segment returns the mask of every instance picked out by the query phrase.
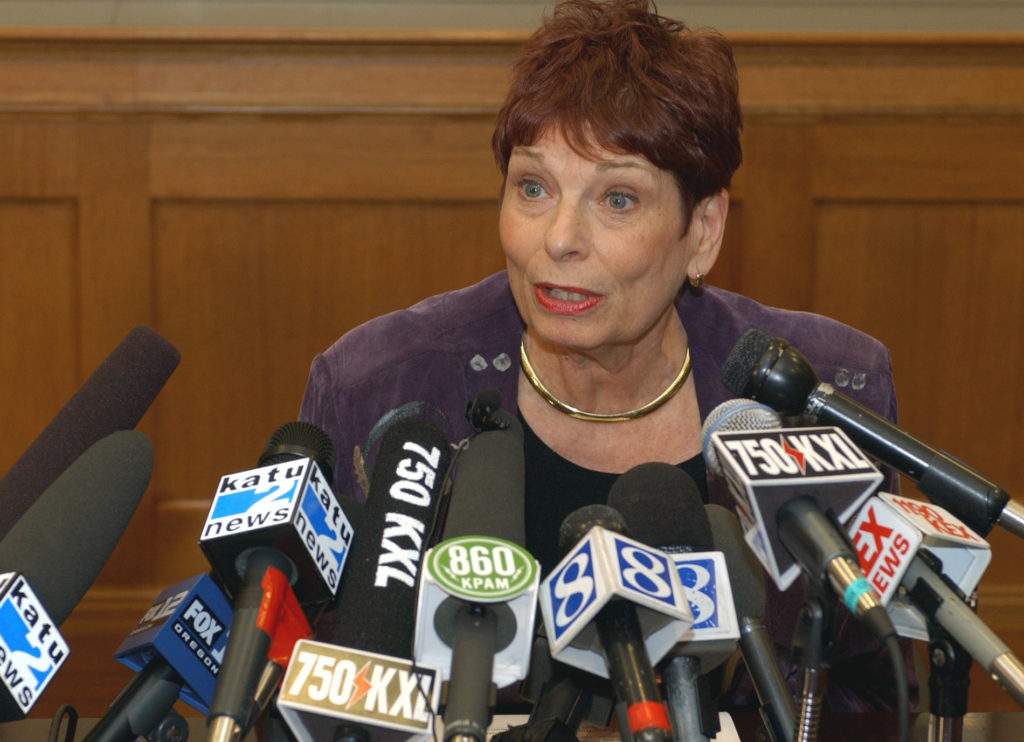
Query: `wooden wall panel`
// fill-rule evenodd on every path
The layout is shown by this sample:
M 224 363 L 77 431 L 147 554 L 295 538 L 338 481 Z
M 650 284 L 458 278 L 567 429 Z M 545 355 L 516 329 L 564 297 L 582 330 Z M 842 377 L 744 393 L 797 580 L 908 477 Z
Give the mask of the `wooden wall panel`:
M 78 327 L 75 309 L 77 255 L 75 235 L 76 209 L 72 201 L 30 198 L 15 200 L 0 197 L 0 348 L 0 378 L 8 381 L 0 398 L 0 418 L 3 422 L 4 438 L 16 444 L 0 446 L 0 470 L 7 471 L 24 449 L 18 443 L 31 440 L 47 423 L 62 404 L 47 391 L 51 389 L 73 389 L 78 375 Z M 48 361 L 29 375 L 25 363 L 44 358 Z
M 195 543 L 217 476 L 252 465 L 270 431 L 295 415 L 311 357 L 344 331 L 375 315 L 478 279 L 502 267 L 495 220 L 499 180 L 488 148 L 491 126 L 521 34 L 366 35 L 357 33 L 0 29 L 0 372 L 19 383 L 0 403 L 7 434 L 0 469 L 5 469 L 133 325 L 148 323 L 181 349 L 183 361 L 140 426 L 153 440 L 158 460 L 150 491 L 96 586 L 62 628 L 74 648 L 71 662 L 33 712 L 43 717 L 69 699 L 87 716 L 99 715 L 127 676 L 108 656 L 159 589 L 206 568 Z M 1013 465 L 1021 436 L 1024 314 L 1020 288 L 1024 275 L 1024 100 L 1012 92 L 1024 89 L 1024 37 L 736 34 L 745 117 L 745 162 L 734 182 L 725 249 L 709 280 L 764 302 L 833 315 L 880 337 L 893 352 L 902 424 L 923 439 L 954 452 L 1020 495 L 1024 482 Z M 1024 657 L 1024 582 L 1014 567 L 1024 555 L 1019 539 L 994 533 L 995 561 L 981 588 L 981 614 Z M 1012 702 L 979 673 L 972 691 L 972 710 L 1012 708 Z
M 176 414 L 162 417 L 154 436 L 163 476 L 156 494 L 162 505 L 161 528 L 174 537 L 159 539 L 171 545 L 158 553 L 156 572 L 164 583 L 183 579 L 182 562 L 196 572 L 203 564 L 195 544 L 213 492 L 221 474 L 253 467 L 270 433 L 282 423 L 295 419 L 311 359 L 335 340 L 341 332 L 375 316 L 407 306 L 432 293 L 463 286 L 504 267 L 496 235 L 494 202 L 408 202 L 218 201 L 157 201 L 154 206 L 155 270 L 154 301 L 162 330 L 180 346 L 185 362 L 164 397 Z

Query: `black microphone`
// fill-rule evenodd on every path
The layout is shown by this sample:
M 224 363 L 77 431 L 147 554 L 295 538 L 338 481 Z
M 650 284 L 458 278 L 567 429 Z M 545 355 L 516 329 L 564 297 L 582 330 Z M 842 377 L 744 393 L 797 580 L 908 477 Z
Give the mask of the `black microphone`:
M 756 399 L 787 415 L 801 415 L 814 422 L 836 426 L 844 430 L 860 448 L 915 481 L 919 490 L 937 504 L 945 508 L 984 537 L 996 523 L 1020 537 L 1024 537 L 1024 506 L 1012 500 L 1003 488 L 964 463 L 918 440 L 879 415 L 841 394 L 828 384 L 821 382 L 805 357 L 781 338 L 773 338 L 761 330 L 752 327 L 736 343 L 725 363 L 721 377 L 722 383 L 735 394 Z
M 690 476 L 677 466 L 653 462 L 634 467 L 620 476 L 609 491 L 608 504 L 623 514 L 630 532 L 637 540 L 671 554 L 679 555 L 713 551 L 710 523 L 697 486 Z M 659 664 L 675 738 L 695 742 L 713 737 L 720 731 L 719 718 L 709 688 L 706 673 L 726 659 L 735 647 L 735 640 L 714 643 L 714 647 L 703 647 L 700 634 L 691 630 Z M 723 612 L 729 608 L 722 603 L 730 597 L 705 594 L 703 602 L 712 601 L 712 612 Z M 676 566 L 685 569 L 686 560 L 678 560 Z
M 624 566 L 616 554 L 608 561 L 590 553 L 597 550 L 593 542 L 582 544 L 587 550 L 574 556 L 573 547 L 582 542 L 596 528 L 629 537 L 629 530 L 622 515 L 609 505 L 594 504 L 579 508 L 568 515 L 562 523 L 559 536 L 559 550 L 566 555 L 545 581 L 544 596 L 551 595 L 561 599 L 560 604 L 547 598 L 544 618 L 550 635 L 554 627 L 562 635 L 595 630 L 615 697 L 624 708 L 625 719 L 619 725 L 625 724 L 637 742 L 666 742 L 673 736 L 668 713 L 660 691 L 635 604 L 629 600 L 611 593 L 611 586 L 594 577 L 591 562 L 614 561 L 613 568 L 623 574 L 629 570 L 635 582 L 653 582 L 655 593 L 664 593 L 663 585 L 671 585 L 670 567 L 667 560 L 663 563 L 654 562 L 654 568 L 644 560 L 634 559 L 637 566 Z M 584 608 L 601 602 L 600 609 L 590 622 L 584 622 Z
M 132 429 L 138 423 L 180 361 L 179 351 L 159 334 L 146 326 L 137 326 L 129 332 L 121 342 L 85 381 L 0 480 L 0 539 L 4 536 L 40 495 L 90 446 L 115 431 Z
M 326 479 L 334 461 L 333 446 L 327 434 L 311 423 L 296 422 L 281 426 L 270 438 L 260 458 L 259 468 L 222 477 L 200 539 L 200 546 L 227 592 L 234 598 L 233 615 L 224 657 L 207 714 L 211 742 L 240 740 L 269 703 L 297 639 L 313 635 L 300 603 L 313 612 L 336 594 L 353 532 Z
M 373 470 L 366 502 L 363 508 L 363 524 L 349 556 L 342 588 L 339 592 L 331 640 L 333 644 L 411 659 L 418 583 L 423 555 L 427 549 L 442 500 L 452 456 L 451 438 L 432 422 L 420 417 L 410 417 L 394 423 L 384 434 Z
M 524 504 L 525 470 L 522 427 L 515 416 L 500 408 L 500 395 L 485 390 L 471 406 L 471 418 L 478 432 L 470 438 L 456 461 L 452 493 L 443 533 L 445 539 L 431 550 L 420 588 L 415 645 L 417 663 L 439 666 L 448 680 L 443 701 L 446 739 L 484 741 L 495 700 L 495 688 L 505 686 L 526 676 L 533 633 L 539 565 L 522 545 L 525 540 Z
M 706 508 L 710 523 L 715 547 L 723 553 L 727 562 L 733 598 L 740 624 L 739 644 L 744 663 L 750 675 L 760 706 L 760 714 L 770 738 L 775 742 L 792 742 L 794 738 L 796 711 L 793 696 L 780 669 L 773 642 L 765 627 L 766 595 L 763 572 L 759 562 L 744 540 L 735 515 L 721 506 L 709 504 Z
M 76 459 L 34 502 L 0 542 L 0 573 L 10 573 L 0 578 L 0 637 L 9 649 L 0 696 L 0 721 L 13 721 L 24 717 L 66 658 L 69 648 L 56 630 L 86 593 L 111 554 L 139 503 L 152 475 L 153 449 L 145 435 L 132 431 L 119 431 L 101 438 Z
M 418 667 L 411 661 L 418 581 L 438 510 L 445 492 L 452 450 L 448 435 L 426 418 L 416 416 L 397 419 L 386 428 L 372 472 L 368 494 L 335 605 L 330 642 L 299 641 L 276 705 L 294 735 L 300 739 L 358 740 L 401 733 L 413 736 L 431 733 L 440 682 L 436 670 Z M 324 692 L 321 687 L 322 673 L 344 673 L 346 668 L 355 669 L 352 686 L 365 690 Z

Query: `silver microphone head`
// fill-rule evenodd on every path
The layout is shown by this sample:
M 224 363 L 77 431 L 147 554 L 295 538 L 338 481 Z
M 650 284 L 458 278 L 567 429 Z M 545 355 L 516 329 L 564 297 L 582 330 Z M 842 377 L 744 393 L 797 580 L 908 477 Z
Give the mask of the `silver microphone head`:
M 716 475 L 722 475 L 722 468 L 710 439 L 713 432 L 726 432 L 775 429 L 782 427 L 782 421 L 777 412 L 767 405 L 745 398 L 734 398 L 720 404 L 710 412 L 702 427 L 702 449 L 707 469 Z

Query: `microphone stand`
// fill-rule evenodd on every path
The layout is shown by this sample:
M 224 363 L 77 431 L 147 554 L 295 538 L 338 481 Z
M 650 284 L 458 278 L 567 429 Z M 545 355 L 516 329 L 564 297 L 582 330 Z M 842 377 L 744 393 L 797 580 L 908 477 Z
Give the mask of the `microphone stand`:
M 961 742 L 963 735 L 963 718 L 967 708 L 969 678 L 972 656 L 936 622 L 929 620 L 928 625 L 929 688 L 930 696 L 929 705 L 928 742 Z
M 799 663 L 802 687 L 797 721 L 796 742 L 817 742 L 821 708 L 824 692 L 824 681 L 828 668 L 828 657 L 834 644 L 833 629 L 834 599 L 824 586 L 810 579 L 805 579 L 805 601 L 799 614 L 793 642 L 793 648 Z

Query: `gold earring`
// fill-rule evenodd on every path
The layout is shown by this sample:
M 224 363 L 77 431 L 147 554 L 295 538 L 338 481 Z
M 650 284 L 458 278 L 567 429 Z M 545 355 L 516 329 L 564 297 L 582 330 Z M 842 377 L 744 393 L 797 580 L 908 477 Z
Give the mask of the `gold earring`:
M 688 281 L 690 285 L 695 291 L 699 291 L 703 288 L 704 284 L 704 273 L 698 273 L 696 277 L 688 276 Z

